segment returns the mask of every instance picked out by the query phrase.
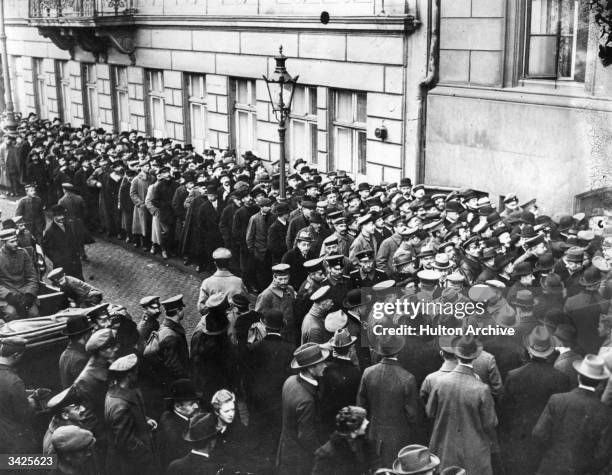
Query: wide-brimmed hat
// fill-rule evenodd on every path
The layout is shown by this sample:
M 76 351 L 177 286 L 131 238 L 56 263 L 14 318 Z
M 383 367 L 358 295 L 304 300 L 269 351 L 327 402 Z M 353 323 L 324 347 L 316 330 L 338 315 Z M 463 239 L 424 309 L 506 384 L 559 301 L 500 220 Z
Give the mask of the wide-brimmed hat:
M 333 333 L 345 327 L 348 321 L 347 315 L 341 310 L 336 310 L 338 311 L 331 312 L 325 317 L 324 324 L 325 329 L 329 332 Z
M 512 299 L 510 303 L 515 306 L 524 307 L 528 308 L 533 307 L 534 303 L 533 293 L 529 290 L 519 290 L 516 294 L 516 296 Z
M 575 370 L 581 375 L 594 380 L 605 380 L 609 379 L 611 374 L 609 370 L 606 368 L 604 359 L 600 356 L 588 354 L 581 360 L 577 360 L 572 363 Z
M 87 332 L 93 329 L 93 325 L 91 323 L 89 319 L 86 315 L 74 315 L 69 317 L 66 323 L 66 328 L 62 332 L 63 335 L 70 336 L 82 334 Z
M 439 253 L 435 255 L 435 259 L 433 265 L 436 269 L 447 270 L 445 269 L 450 269 L 452 266 L 449 259 L 448 255 L 445 253 Z
M 575 328 L 571 325 L 567 324 L 561 324 L 556 327 L 554 334 L 555 341 L 555 345 L 563 347 L 566 346 L 571 346 L 575 344 L 577 340 L 577 332 Z
M 344 348 L 350 346 L 357 340 L 357 336 L 351 336 L 347 328 L 340 329 L 335 332 L 333 337 L 329 341 L 330 346 L 334 348 Z
M 431 470 L 440 465 L 440 459 L 430 452 L 429 448 L 422 445 L 414 444 L 405 447 L 400 450 L 396 459 L 393 463 L 393 471 L 398 474 L 419 474 Z
M 293 353 L 294 357 L 290 366 L 294 369 L 300 369 L 315 365 L 316 364 L 326 360 L 330 356 L 330 351 L 318 344 L 310 342 L 312 343 L 306 343 L 297 348 Z
M 528 352 L 533 356 L 541 358 L 545 358 L 551 355 L 555 350 L 555 340 L 548 330 L 544 325 L 538 325 L 533 328 L 531 332 L 523 338 L 523 343 Z
M 394 335 L 384 334 L 381 336 L 376 336 L 374 341 L 371 344 L 375 352 L 381 356 L 386 357 L 390 357 L 395 355 L 401 351 L 404 346 L 406 342 L 405 338 L 398 335 Z
M 189 401 L 198 400 L 202 397 L 202 393 L 197 391 L 194 384 L 190 379 L 186 378 L 182 378 L 172 382 L 169 388 L 169 396 L 164 399 L 171 401 Z
M 189 429 L 184 433 L 183 438 L 185 441 L 192 442 L 197 442 L 207 440 L 217 435 L 218 431 L 216 425 L 216 417 L 210 413 L 200 413 L 202 414 L 197 414 L 192 417 L 189 422 Z
M 603 280 L 601 272 L 598 268 L 594 266 L 590 266 L 589 268 L 585 270 L 583 274 L 579 279 L 579 284 L 583 286 L 591 286 L 599 284 Z
M 472 360 L 477 358 L 483 350 L 483 346 L 481 342 L 472 335 L 463 335 L 455 337 L 452 341 L 451 345 L 457 357 L 468 360 Z
M 359 306 L 368 304 L 371 300 L 371 296 L 367 295 L 367 296 L 359 289 L 353 289 L 348 291 L 342 303 L 343 307 L 348 310 Z

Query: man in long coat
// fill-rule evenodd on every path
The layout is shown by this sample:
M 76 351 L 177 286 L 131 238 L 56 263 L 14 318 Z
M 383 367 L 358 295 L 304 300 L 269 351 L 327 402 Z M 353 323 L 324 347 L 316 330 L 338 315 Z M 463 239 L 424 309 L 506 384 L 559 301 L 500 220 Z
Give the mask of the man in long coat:
M 140 172 L 132 181 L 130 187 L 130 196 L 134 205 L 132 224 L 132 233 L 135 239 L 139 239 L 141 247 L 145 247 L 150 236 L 150 225 L 151 217 L 145 205 L 145 201 L 148 189 L 153 181 L 148 173 L 150 165 L 145 161 L 141 166 Z
M 588 355 L 582 360 L 574 362 L 574 367 L 578 373 L 579 386 L 571 391 L 551 396 L 532 433 L 534 440 L 543 456 L 537 471 L 538 475 L 564 475 L 610 473 L 601 471 L 610 463 L 612 440 L 612 409 L 601 402 L 597 386 L 610 378 L 610 373 L 607 369 L 602 358 L 594 355 Z
M 357 405 L 364 408 L 368 411 L 370 422 L 368 437 L 381 460 L 382 466 L 391 466 L 401 448 L 417 441 L 417 436 L 419 421 L 419 403 L 416 382 L 414 376 L 401 367 L 397 359 L 397 355 L 405 344 L 405 340 L 398 336 L 378 336 L 375 341 L 375 350 L 382 358 L 379 363 L 365 369 L 360 384 L 357 396 Z
M 330 351 L 314 343 L 308 343 L 299 347 L 294 353 L 294 358 L 291 363 L 291 368 L 299 370 L 299 374 L 291 376 L 285 382 L 282 389 L 282 427 L 277 456 L 277 475 L 310 475 L 312 468 L 314 453 L 321 444 L 318 432 L 318 420 L 317 397 L 318 381 L 322 376 Z
M 204 243 L 204 252 L 202 256 L 202 260 L 198 263 L 199 267 L 199 271 L 214 269 L 212 255 L 213 251 L 222 246 L 223 242 L 221 234 L 219 230 L 219 221 L 221 213 L 220 204 L 218 201 L 216 185 L 207 185 L 206 190 L 206 195 L 207 199 L 202 205 L 199 210 L 199 217 L 201 234 L 199 237 Z
M 535 328 L 526 340 L 526 346 L 531 360 L 522 367 L 509 371 L 505 384 L 503 396 L 500 405 L 500 419 L 501 439 L 504 449 L 502 453 L 505 459 L 507 473 L 513 473 L 529 475 L 535 473 L 539 461 L 539 457 L 531 440 L 531 433 L 547 402 L 553 394 L 565 392 L 570 389 L 568 378 L 562 373 L 554 368 L 552 364 L 548 359 L 555 351 L 554 340 L 545 327 L 540 325 Z
M 202 238 L 202 233 L 200 215 L 200 210 L 207 199 L 203 192 L 204 190 L 200 183 L 194 187 L 193 193 L 194 198 L 185 202 L 185 206 L 187 207 L 183 229 L 183 233 L 181 243 L 180 252 L 185 258 L 185 264 L 193 263 L 198 263 L 202 261 L 204 250 L 204 242 Z
M 172 200 L 174 193 L 174 185 L 171 180 L 169 167 L 163 167 L 159 170 L 158 181 L 149 188 L 145 200 L 145 204 L 149 212 L 153 216 L 152 223 L 152 244 L 160 246 L 163 258 L 168 258 L 173 243 L 174 225 L 175 221 L 174 212 L 172 208 Z
M 478 357 L 482 347 L 472 336 L 462 336 L 453 340 L 453 349 L 459 361 L 458 366 L 441 380 L 432 390 L 427 403 L 426 410 L 428 417 L 433 420 L 433 430 L 429 446 L 441 459 L 441 469 L 455 465 L 465 468 L 467 472 L 482 475 L 492 475 L 491 454 L 492 443 L 495 439 L 495 429 L 497 421 L 493 399 L 489 387 L 477 379 L 471 362 Z
M 26 196 L 19 200 L 15 214 L 17 216 L 22 216 L 27 228 L 40 243 L 46 222 L 44 212 L 44 206 L 42 198 L 36 195 L 36 184 L 28 184 L 25 186 Z
M 156 473 L 158 468 L 151 431 L 157 427 L 156 422 L 146 417 L 142 395 L 136 387 L 137 373 L 136 365 L 139 360 L 134 353 L 116 360 L 109 368 L 111 375 L 112 381 L 105 398 L 104 412 L 105 424 L 109 433 L 109 448 L 107 456 L 107 472 L 116 475 L 131 475 L 135 473 Z
M 52 261 L 54 268 L 62 267 L 65 273 L 84 281 L 80 256 L 81 246 L 77 236 L 69 222 L 66 222 L 65 211 L 63 207 L 57 205 L 52 208 L 53 220 L 44 232 L 42 244 L 43 249 L 47 257 Z

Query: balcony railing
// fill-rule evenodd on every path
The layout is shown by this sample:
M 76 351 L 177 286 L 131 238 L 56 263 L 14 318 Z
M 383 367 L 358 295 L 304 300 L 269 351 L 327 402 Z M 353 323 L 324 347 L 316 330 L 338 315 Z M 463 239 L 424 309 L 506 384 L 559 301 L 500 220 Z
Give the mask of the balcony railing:
M 51 19 L 56 18 L 74 19 L 116 16 L 129 16 L 134 14 L 133 4 L 134 0 L 29 0 L 29 17 L 42 19 L 47 18 Z

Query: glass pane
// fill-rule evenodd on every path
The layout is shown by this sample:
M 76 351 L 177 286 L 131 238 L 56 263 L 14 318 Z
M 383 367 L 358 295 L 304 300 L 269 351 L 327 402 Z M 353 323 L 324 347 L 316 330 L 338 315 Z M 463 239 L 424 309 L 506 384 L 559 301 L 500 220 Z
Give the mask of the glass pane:
M 116 82 L 119 87 L 127 87 L 127 68 L 121 67 L 117 67 L 116 70 Z
M 585 6 L 578 8 L 578 13 L 576 33 L 576 38 L 574 56 L 574 81 L 584 82 L 585 78 L 586 62 L 586 57 L 588 44 L 589 24 L 589 8 Z
M 248 85 L 247 81 L 241 80 L 236 80 L 236 100 L 238 103 L 245 104 L 249 103 L 248 98 L 249 100 L 248 93 Z
M 98 126 L 98 113 L 97 96 L 95 88 L 88 88 L 89 111 L 90 121 L 90 125 L 94 126 Z
M 367 97 L 365 93 L 357 93 L 357 105 L 356 118 L 356 122 L 365 123 L 367 114 Z
M 313 115 L 317 115 L 317 89 L 315 88 L 309 88 L 309 110 L 308 112 Z
M 203 109 L 201 105 L 195 104 L 191 104 L 190 108 L 191 112 L 191 132 L 192 138 L 200 139 L 204 137 L 204 124 Z
M 164 105 L 162 100 L 158 98 L 152 98 L 152 108 L 153 116 L 152 120 L 155 130 L 164 130 L 164 120 L 163 109 Z
M 358 131 L 357 135 L 358 171 L 359 174 L 366 174 L 366 150 L 367 146 L 366 131 Z
M 528 73 L 531 76 L 555 77 L 557 71 L 556 62 L 557 36 L 538 36 L 538 37 L 530 37 Z
M 242 154 L 249 149 L 249 124 L 248 113 L 241 111 L 237 111 L 236 115 L 237 127 L 237 138 L 238 142 L 237 147 Z
M 118 93 L 119 110 L 120 122 L 129 122 L 128 101 L 128 95 L 123 92 Z
M 558 77 L 563 78 L 572 78 L 573 42 L 573 36 L 566 36 L 559 39 L 558 66 Z
M 308 160 L 307 153 L 308 151 L 306 147 L 306 123 L 302 121 L 294 120 L 292 122 L 291 149 L 292 151 L 291 158 L 296 159 L 299 157 L 302 157 Z
M 353 122 L 352 111 L 352 94 L 349 92 L 342 92 L 338 91 L 334 94 L 336 95 L 335 108 L 335 114 L 334 119 L 339 121 L 346 122 Z
M 335 132 L 336 143 L 334 148 L 335 154 L 336 169 L 351 172 L 353 171 L 352 162 L 352 131 L 346 128 L 336 127 Z
M 574 31 L 576 10 L 575 0 L 562 0 L 560 13 L 561 18 L 560 25 L 560 35 L 573 35 Z
M 301 86 L 296 86 L 295 88 L 292 107 L 292 112 L 297 115 L 305 115 L 307 111 L 306 110 L 305 104 L 306 88 Z
M 532 0 L 531 7 L 531 25 L 530 30 L 531 34 L 556 34 L 559 20 L 559 0 Z
M 318 139 L 317 126 L 314 122 L 309 124 L 310 134 L 310 143 L 311 153 L 310 162 L 317 165 L 318 159 Z

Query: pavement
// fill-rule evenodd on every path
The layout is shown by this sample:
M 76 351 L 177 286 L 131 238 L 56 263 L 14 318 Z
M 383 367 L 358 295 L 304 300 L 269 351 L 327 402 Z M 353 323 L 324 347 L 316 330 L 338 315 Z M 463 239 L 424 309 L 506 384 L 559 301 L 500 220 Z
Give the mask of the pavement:
M 159 295 L 162 299 L 181 293 L 186 306 L 183 324 L 186 330 L 188 341 L 200 317 L 197 307 L 199 287 L 206 274 L 197 274 L 193 268 L 185 266 L 176 258 L 165 260 L 158 256 L 153 256 L 120 241 L 95 236 L 96 243 L 86 246 L 88 261 L 83 261 L 83 274 L 87 282 L 101 290 L 104 297 L 104 301 L 125 306 L 136 322 L 140 319 L 141 311 L 138 303 L 141 297 L 148 295 Z M 16 200 L 0 194 L 0 208 L 3 220 L 13 216 L 16 208 Z M 52 268 L 49 262 L 48 269 Z

